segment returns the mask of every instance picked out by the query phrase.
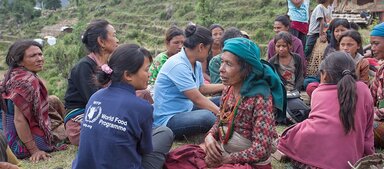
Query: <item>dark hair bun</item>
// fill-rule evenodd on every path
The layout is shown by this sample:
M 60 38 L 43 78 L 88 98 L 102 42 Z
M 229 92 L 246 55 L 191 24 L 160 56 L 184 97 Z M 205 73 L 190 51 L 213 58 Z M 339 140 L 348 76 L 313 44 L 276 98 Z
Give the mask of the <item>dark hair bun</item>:
M 85 32 L 81 37 L 81 39 L 82 43 L 87 44 L 88 43 L 88 39 L 87 32 Z
M 197 28 L 196 25 L 192 24 L 190 24 L 190 26 L 189 24 L 185 30 L 185 33 L 186 37 L 190 37 L 191 36 L 195 33 Z

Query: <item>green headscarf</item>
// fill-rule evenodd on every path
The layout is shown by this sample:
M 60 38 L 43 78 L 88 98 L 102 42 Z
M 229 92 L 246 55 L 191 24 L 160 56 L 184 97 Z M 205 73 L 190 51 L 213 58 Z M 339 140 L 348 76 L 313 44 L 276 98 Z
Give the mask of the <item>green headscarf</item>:
M 244 38 L 232 38 L 225 41 L 224 44 L 223 52 L 226 51 L 230 52 L 238 57 L 242 59 L 253 67 L 252 71 L 249 74 L 243 82 L 241 87 L 240 92 L 242 96 L 248 96 L 262 95 L 267 100 L 272 93 L 274 105 L 279 110 L 283 111 L 285 106 L 285 90 L 282 81 L 278 75 L 271 66 L 264 64 L 260 61 L 260 50 L 257 45 L 248 39 Z

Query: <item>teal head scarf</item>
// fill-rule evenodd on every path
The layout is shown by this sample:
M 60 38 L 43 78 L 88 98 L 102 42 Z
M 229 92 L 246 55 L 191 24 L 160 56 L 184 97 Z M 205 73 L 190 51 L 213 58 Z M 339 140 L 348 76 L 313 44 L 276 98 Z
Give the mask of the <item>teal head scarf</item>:
M 282 111 L 284 110 L 285 100 L 285 90 L 282 82 L 280 78 L 276 72 L 269 65 L 261 63 L 260 56 L 260 50 L 257 45 L 248 39 L 244 38 L 232 38 L 225 41 L 224 44 L 223 52 L 226 51 L 230 52 L 243 60 L 252 66 L 253 68 L 252 70 L 243 82 L 240 92 L 242 96 L 249 96 L 262 95 L 266 99 L 272 94 L 274 105 L 276 108 Z
M 376 25 L 372 30 L 370 36 L 377 36 L 384 37 L 384 21 L 383 23 Z

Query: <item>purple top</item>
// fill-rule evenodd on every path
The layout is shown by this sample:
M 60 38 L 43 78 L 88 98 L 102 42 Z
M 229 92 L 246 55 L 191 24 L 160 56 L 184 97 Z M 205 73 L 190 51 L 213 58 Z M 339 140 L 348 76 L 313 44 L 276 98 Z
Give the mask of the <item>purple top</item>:
M 302 65 L 304 65 L 303 67 L 303 71 L 306 72 L 306 60 L 304 52 L 304 49 L 301 40 L 296 37 L 292 35 L 291 36 L 293 45 L 291 49 L 291 52 L 298 54 L 301 57 Z M 275 46 L 274 39 L 273 39 L 269 41 L 268 46 L 268 60 L 272 58 L 276 53 L 275 50 Z

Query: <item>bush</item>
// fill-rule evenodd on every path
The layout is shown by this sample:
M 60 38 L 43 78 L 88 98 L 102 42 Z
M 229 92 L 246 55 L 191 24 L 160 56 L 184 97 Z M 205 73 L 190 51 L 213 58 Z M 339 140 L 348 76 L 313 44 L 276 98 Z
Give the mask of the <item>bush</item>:
M 80 37 L 80 33 L 84 28 L 85 24 L 79 24 L 75 29 L 73 33 L 64 35 L 65 36 L 58 37 L 57 42 L 54 46 L 44 46 L 45 66 L 45 70 L 41 72 L 41 76 L 47 81 L 47 86 L 49 93 L 57 96 L 62 99 L 64 95 L 67 85 L 67 80 L 70 71 L 74 64 L 76 64 L 80 58 L 84 57 L 86 54 L 85 50 L 81 42 Z

